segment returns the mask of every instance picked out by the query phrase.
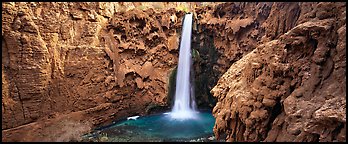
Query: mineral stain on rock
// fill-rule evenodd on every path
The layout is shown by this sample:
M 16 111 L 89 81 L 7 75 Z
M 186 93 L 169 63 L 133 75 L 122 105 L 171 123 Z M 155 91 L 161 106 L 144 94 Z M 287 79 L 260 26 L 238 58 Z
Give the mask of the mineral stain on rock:
M 2 141 L 80 141 L 79 137 L 97 127 L 107 124 L 116 119 L 137 115 L 145 115 L 170 108 L 172 102 L 170 91 L 173 85 L 169 78 L 174 76 L 178 60 L 179 44 L 183 17 L 186 11 L 191 11 L 194 15 L 192 38 L 194 80 L 196 100 L 199 108 L 213 109 L 213 114 L 216 119 L 214 127 L 215 138 L 231 141 L 346 141 L 346 3 L 334 2 L 255 2 L 215 3 L 183 3 L 79 2 L 74 3 L 42 2 L 2 2 Z

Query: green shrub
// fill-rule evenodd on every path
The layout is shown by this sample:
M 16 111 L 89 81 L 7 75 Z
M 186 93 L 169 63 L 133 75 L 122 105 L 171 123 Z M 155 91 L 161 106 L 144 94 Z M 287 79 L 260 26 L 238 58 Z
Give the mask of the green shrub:
M 189 8 L 188 8 L 184 5 L 180 5 L 176 7 L 176 10 L 179 11 L 183 11 L 187 13 L 190 11 Z

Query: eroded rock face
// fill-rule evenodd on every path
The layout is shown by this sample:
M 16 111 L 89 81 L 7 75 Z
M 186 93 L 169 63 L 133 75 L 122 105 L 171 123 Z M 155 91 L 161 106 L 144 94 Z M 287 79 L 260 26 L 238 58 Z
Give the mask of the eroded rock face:
M 269 15 L 273 3 L 224 3 L 215 5 L 197 8 L 195 12 L 196 16 L 194 27 L 192 48 L 197 50 L 199 53 L 199 59 L 195 61 L 194 68 L 196 75 L 195 79 L 196 81 L 196 95 L 200 97 L 197 98 L 197 104 L 209 104 L 212 108 L 215 104 L 215 100 L 211 98 L 212 96 L 210 90 L 216 85 L 218 80 L 227 70 L 231 64 L 235 62 L 254 49 L 260 43 L 261 39 L 265 34 L 265 29 L 261 26 Z
M 211 91 L 218 101 L 213 111 L 216 121 L 214 128 L 214 132 L 217 137 L 226 134 L 226 141 L 300 141 L 346 141 L 346 81 L 345 77 L 346 61 L 346 43 L 345 39 L 346 35 L 345 12 L 345 3 L 294 3 L 290 4 L 278 3 L 272 5 L 271 12 L 263 25 L 266 34 L 259 45 L 252 51 L 233 64 L 223 76 L 219 79 L 218 83 Z M 297 21 L 290 21 L 285 17 L 294 17 L 293 11 L 299 13 Z M 279 30 L 279 26 L 284 27 Z
M 3 141 L 69 141 L 99 125 L 117 118 L 128 116 L 145 114 L 149 108 L 156 106 L 163 106 L 167 107 L 168 79 L 170 73 L 177 63 L 178 55 L 178 46 L 181 28 L 181 23 L 184 12 L 173 9 L 160 10 L 148 9 L 144 11 L 137 9 L 133 9 L 126 12 L 115 9 L 120 3 L 19 3 L 2 3 L 3 8 L 2 15 L 2 61 L 2 89 L 2 127 Z M 63 125 L 68 125 L 77 131 L 71 132 Z M 66 122 L 61 119 L 72 119 Z M 66 132 L 65 136 L 57 136 Z M 53 133 L 54 129 L 59 130 Z M 65 118 L 70 116 L 75 118 Z
M 3 3 L 2 20 L 2 131 L 2 141 L 78 141 L 80 135 L 99 125 L 121 117 L 145 114 L 148 110 L 157 106 L 168 107 L 169 77 L 177 63 L 182 20 L 184 12 L 172 8 L 183 4 L 161 3 L 92 3 L 88 2 L 76 3 L 19 3 Z M 214 132 L 218 138 L 225 134 L 228 141 L 346 141 L 345 94 L 345 52 L 346 44 L 345 3 L 242 3 L 217 3 L 197 8 L 192 4 L 188 4 L 194 12 L 193 38 L 195 82 L 197 104 L 212 107 L 216 121 Z M 211 98 L 212 94 L 216 97 L 217 103 Z

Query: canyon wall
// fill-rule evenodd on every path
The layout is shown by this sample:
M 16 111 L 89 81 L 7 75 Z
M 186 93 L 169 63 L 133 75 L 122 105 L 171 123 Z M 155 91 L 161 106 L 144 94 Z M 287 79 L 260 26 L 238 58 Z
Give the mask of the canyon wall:
M 268 28 L 261 27 L 270 13 L 271 7 L 273 3 L 222 3 L 224 4 L 211 5 L 196 8 L 195 13 L 195 21 L 193 35 L 193 41 L 192 48 L 199 52 L 199 58 L 195 58 L 194 70 L 196 74 L 195 76 L 196 84 L 196 95 L 198 96 L 197 103 L 213 107 L 216 103 L 216 100 L 212 98 L 210 91 L 217 83 L 218 79 L 223 75 L 232 64 L 254 49 L 260 44 L 267 33 L 264 31 Z
M 143 115 L 155 107 L 168 107 L 167 96 L 169 84 L 168 77 L 177 64 L 178 54 L 178 46 L 180 35 L 182 17 L 185 11 L 178 11 L 174 8 L 168 10 L 154 9 L 141 10 L 136 8 L 125 10 L 121 9 L 130 7 L 119 3 L 68 3 L 40 2 L 26 3 L 2 3 L 2 131 L 2 141 L 69 141 L 99 125 L 123 117 L 135 115 Z
M 216 118 L 214 132 L 217 138 L 233 141 L 345 141 L 346 122 L 345 117 L 345 31 L 345 3 L 273 3 L 269 2 L 211 3 L 93 3 L 16 2 L 2 4 L 2 141 L 78 141 L 81 135 L 98 126 L 109 123 L 113 120 L 129 116 L 147 114 L 156 109 L 169 109 L 172 93 L 173 78 L 178 60 L 178 51 L 183 17 L 186 11 L 193 11 L 194 17 L 192 40 L 195 80 L 195 93 L 198 106 L 214 108 L 213 113 Z
M 214 16 L 219 20 L 224 18 L 229 19 L 228 14 L 240 13 L 244 18 L 233 17 L 237 19 L 232 24 L 233 31 L 224 30 L 228 33 L 223 42 L 232 42 L 227 37 L 245 37 L 238 41 L 241 45 L 230 45 L 223 44 L 224 50 L 229 52 L 223 54 L 233 59 L 236 52 L 241 52 L 243 56 L 235 62 L 231 59 L 226 62 L 232 62 L 232 66 L 223 75 L 211 92 L 218 99 L 212 115 L 217 119 L 213 130 L 217 138 L 224 138 L 228 141 L 296 141 L 300 142 L 307 141 L 311 142 L 320 141 L 346 141 L 346 30 L 346 3 L 288 3 L 256 4 L 234 3 L 234 8 L 229 10 L 232 6 L 221 5 L 216 8 L 219 15 Z M 239 34 L 232 33 L 240 29 L 248 30 L 248 18 L 253 23 L 258 23 L 259 28 L 253 28 L 250 33 L 247 31 Z M 254 41 L 249 41 L 248 37 L 256 37 Z M 247 44 L 243 47 L 243 42 L 250 42 L 255 44 Z M 252 8 L 256 5 L 263 9 Z M 247 9 L 253 9 L 253 11 L 244 12 Z M 227 29 L 227 26 L 221 27 Z

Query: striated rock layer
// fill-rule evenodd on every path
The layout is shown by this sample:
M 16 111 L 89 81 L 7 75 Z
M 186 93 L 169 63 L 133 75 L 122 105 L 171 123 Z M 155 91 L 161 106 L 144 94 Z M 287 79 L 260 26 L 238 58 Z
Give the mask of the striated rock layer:
M 346 141 L 346 33 L 346 12 L 345 3 L 273 3 L 269 14 L 261 25 L 265 34 L 258 42 L 256 48 L 234 63 L 220 79 L 211 92 L 219 100 L 213 110 L 216 121 L 214 128 L 214 132 L 217 138 L 225 138 L 229 141 Z M 236 24 L 242 23 L 247 26 L 247 20 L 239 20 Z M 260 12 L 256 8 L 253 12 Z M 229 49 L 236 49 L 232 45 Z

